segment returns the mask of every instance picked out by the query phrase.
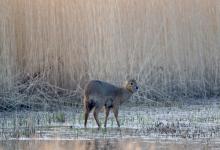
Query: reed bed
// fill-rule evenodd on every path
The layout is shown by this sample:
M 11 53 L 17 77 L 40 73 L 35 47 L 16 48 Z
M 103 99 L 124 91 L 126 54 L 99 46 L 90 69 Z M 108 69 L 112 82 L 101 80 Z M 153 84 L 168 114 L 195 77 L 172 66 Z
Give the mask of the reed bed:
M 119 85 L 127 78 L 135 78 L 140 85 L 140 89 L 135 98 L 141 101 L 148 99 L 155 100 L 162 99 L 197 98 L 203 98 L 219 96 L 220 90 L 220 0 L 138 0 L 107 0 L 103 1 L 99 0 L 62 0 L 38 0 L 34 1 L 26 0 L 0 0 L 0 78 L 1 94 L 16 91 L 15 94 L 8 94 L 17 98 L 16 92 L 20 90 L 16 85 L 23 79 L 17 80 L 17 76 L 29 76 L 33 77 L 37 74 L 45 74 L 37 84 L 34 80 L 34 85 L 48 86 L 48 84 L 59 88 L 77 92 L 79 98 L 80 94 L 79 89 L 82 89 L 87 81 L 91 79 L 96 79 L 105 80 L 113 83 Z M 6 97 L 7 99 L 1 97 L 1 101 L 6 101 L 16 105 Z M 24 82 L 23 86 L 30 87 Z M 42 83 L 43 80 L 46 84 Z

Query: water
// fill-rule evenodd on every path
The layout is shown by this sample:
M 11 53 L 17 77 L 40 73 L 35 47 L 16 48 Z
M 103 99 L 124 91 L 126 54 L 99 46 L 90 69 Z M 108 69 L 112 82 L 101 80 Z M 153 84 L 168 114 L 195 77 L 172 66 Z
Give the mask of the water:
M 35 150 L 71 150 L 75 149 L 86 150 L 91 150 L 102 149 L 107 150 L 116 149 L 137 150 L 145 149 L 152 150 L 165 150 L 163 149 L 178 150 L 184 149 L 191 150 L 198 150 L 202 149 L 204 150 L 215 149 L 219 149 L 220 143 L 216 143 L 216 141 L 210 141 L 206 142 L 202 141 L 198 142 L 193 142 L 185 140 L 179 141 L 180 142 L 176 141 L 162 140 L 164 141 L 158 140 L 154 140 L 132 139 L 106 139 L 84 140 L 62 140 L 58 139 L 54 140 L 47 140 L 44 139 L 40 140 L 22 140 L 4 141 L 0 143 L 0 149 L 9 150 L 9 149 L 26 150 L 30 150 L 28 149 Z

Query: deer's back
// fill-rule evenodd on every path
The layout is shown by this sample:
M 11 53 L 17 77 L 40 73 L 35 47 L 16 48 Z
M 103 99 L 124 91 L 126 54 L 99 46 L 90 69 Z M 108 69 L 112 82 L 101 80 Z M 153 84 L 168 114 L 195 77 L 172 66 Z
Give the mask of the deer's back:
M 92 80 L 86 85 L 85 90 L 85 95 L 88 96 L 92 95 L 105 96 L 103 97 L 107 96 L 110 96 L 115 97 L 119 91 L 120 88 L 117 87 L 109 83 L 103 81 L 97 80 Z

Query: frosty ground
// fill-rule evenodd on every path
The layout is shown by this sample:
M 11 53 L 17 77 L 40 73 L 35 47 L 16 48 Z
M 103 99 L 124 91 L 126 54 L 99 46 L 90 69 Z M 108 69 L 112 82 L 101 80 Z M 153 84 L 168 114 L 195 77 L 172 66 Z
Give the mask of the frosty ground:
M 24 149 L 27 143 L 34 145 L 50 144 L 53 141 L 59 145 L 65 141 L 67 145 L 71 143 L 85 145 L 85 146 L 92 145 L 91 150 L 98 142 L 103 143 L 99 146 L 113 146 L 118 147 L 129 144 L 136 147 L 153 146 L 160 149 L 161 148 L 172 146 L 177 149 L 186 146 L 190 148 L 220 148 L 220 104 L 217 99 L 211 102 L 207 100 L 202 102 L 189 104 L 189 102 L 182 104 L 167 107 L 163 106 L 135 105 L 123 105 L 120 109 L 119 116 L 121 124 L 121 128 L 118 128 L 113 114 L 111 113 L 108 120 L 107 128 L 102 128 L 98 130 L 94 119 L 91 112 L 88 122 L 88 127 L 86 130 L 83 126 L 83 112 L 81 107 L 62 109 L 58 111 L 30 111 L 4 112 L 0 113 L 0 136 L 2 141 L 1 148 L 8 148 L 10 142 L 14 141 Z M 103 127 L 104 118 L 104 114 L 103 112 L 98 115 Z

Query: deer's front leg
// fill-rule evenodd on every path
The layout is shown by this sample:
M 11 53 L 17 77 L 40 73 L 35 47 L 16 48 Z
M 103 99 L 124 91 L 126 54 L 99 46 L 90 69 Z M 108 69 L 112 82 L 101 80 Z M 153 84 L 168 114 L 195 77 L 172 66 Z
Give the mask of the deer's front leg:
M 114 107 L 113 110 L 114 115 L 117 123 L 118 127 L 120 127 L 120 124 L 118 118 L 118 107 Z

